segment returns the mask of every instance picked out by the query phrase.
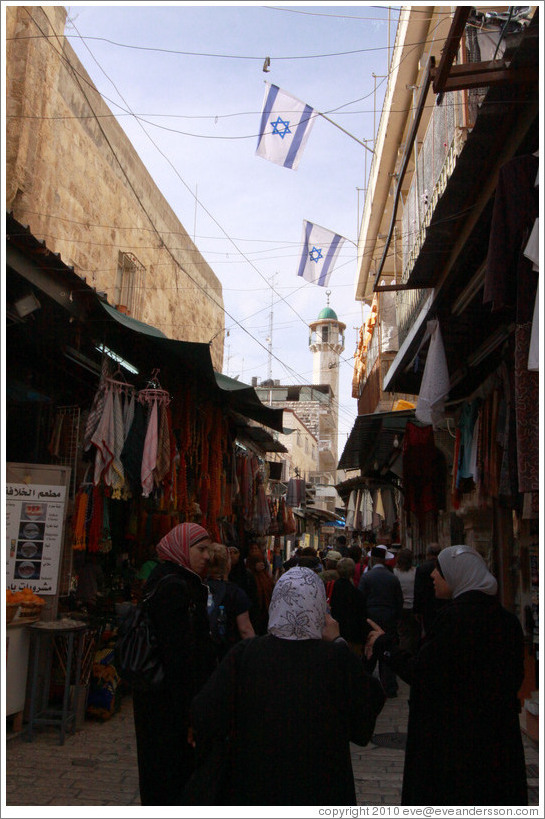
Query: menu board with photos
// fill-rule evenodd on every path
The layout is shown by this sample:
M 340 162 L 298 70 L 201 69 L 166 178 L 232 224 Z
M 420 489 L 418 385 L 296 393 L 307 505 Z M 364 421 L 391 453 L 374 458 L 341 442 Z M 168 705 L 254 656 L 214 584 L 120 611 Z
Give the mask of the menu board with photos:
M 52 486 L 47 485 L 7 483 L 6 490 L 6 585 L 14 592 L 28 586 L 38 595 L 56 595 L 57 586 L 61 553 L 67 489 L 65 485 Z

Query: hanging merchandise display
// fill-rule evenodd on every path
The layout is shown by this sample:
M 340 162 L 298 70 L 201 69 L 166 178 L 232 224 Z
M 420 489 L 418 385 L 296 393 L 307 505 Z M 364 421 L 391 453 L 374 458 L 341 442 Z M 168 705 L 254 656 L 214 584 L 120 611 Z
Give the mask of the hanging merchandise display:
M 524 509 L 523 517 L 536 517 L 538 510 L 538 492 L 526 491 L 527 485 L 522 479 L 526 473 L 521 473 L 517 433 L 518 427 L 513 406 L 516 402 L 515 395 L 516 376 L 512 376 L 512 369 L 508 364 L 514 351 L 509 348 L 506 353 L 507 358 L 480 388 L 478 396 L 464 403 L 460 409 L 457 423 L 452 478 L 452 499 L 454 508 L 459 509 L 463 498 L 466 503 L 472 499 L 481 506 L 490 505 L 492 500 L 499 499 L 520 511 Z
M 422 524 L 426 513 L 445 508 L 443 465 L 440 461 L 440 452 L 435 446 L 433 429 L 431 425 L 422 427 L 417 426 L 409 421 L 406 425 L 403 441 L 403 482 L 406 490 L 404 502 L 406 511 L 413 512 Z
M 298 508 L 305 505 L 306 493 L 306 482 L 304 479 L 296 478 L 290 478 L 288 484 L 286 498 L 286 502 L 288 506 Z
M 79 567 L 92 553 L 108 553 L 107 570 L 117 577 L 115 589 L 130 588 L 130 582 L 122 578 L 121 564 L 136 567 L 142 564 L 159 540 L 180 522 L 194 521 L 205 527 L 214 541 L 244 543 L 247 537 L 294 533 L 297 527 L 293 515 L 284 498 L 274 500 L 267 495 L 268 469 L 266 460 L 236 441 L 239 424 L 217 400 L 200 391 L 196 381 L 165 388 L 159 381 L 159 369 L 154 369 L 144 388 L 140 389 L 124 380 L 119 371 L 113 372 L 103 365 L 100 381 L 89 412 L 85 428 L 87 471 L 76 492 L 72 520 L 72 545 Z M 296 484 L 304 492 L 305 480 Z
M 535 505 L 539 488 L 539 372 L 528 367 L 538 282 L 538 273 L 532 246 L 525 252 L 539 216 L 539 192 L 538 185 L 539 159 L 536 154 L 515 156 L 500 168 L 495 196 L 486 266 L 483 303 L 490 304 L 492 313 L 514 308 L 515 315 L 514 368 L 515 389 L 513 406 L 516 426 L 519 492 L 536 494 Z

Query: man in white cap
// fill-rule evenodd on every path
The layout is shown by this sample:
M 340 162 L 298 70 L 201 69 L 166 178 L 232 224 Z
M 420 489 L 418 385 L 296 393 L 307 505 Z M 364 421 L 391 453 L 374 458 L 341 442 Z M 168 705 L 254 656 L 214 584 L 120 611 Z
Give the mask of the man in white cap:
M 385 633 L 395 635 L 397 631 L 397 626 L 403 611 L 403 595 L 401 585 L 398 579 L 385 563 L 395 556 L 383 545 L 377 545 L 372 547 L 369 560 L 369 571 L 362 574 L 358 587 L 365 599 L 366 617 L 379 624 Z M 384 663 L 379 662 L 379 676 L 387 697 L 396 697 L 398 688 L 397 678 L 394 672 Z M 370 659 L 368 663 L 367 672 L 372 673 L 377 662 Z

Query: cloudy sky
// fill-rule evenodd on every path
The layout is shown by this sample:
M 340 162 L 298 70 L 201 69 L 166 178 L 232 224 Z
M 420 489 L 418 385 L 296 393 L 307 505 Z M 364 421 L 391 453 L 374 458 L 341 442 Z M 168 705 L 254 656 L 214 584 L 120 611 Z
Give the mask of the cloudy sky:
M 124 4 L 74 4 L 67 7 L 69 16 L 66 32 L 81 61 L 120 122 L 165 197 L 222 283 L 226 316 L 224 372 L 247 383 L 272 377 L 285 384 L 312 383 L 312 355 L 308 348 L 308 325 L 327 303 L 326 289 L 297 278 L 303 220 L 314 222 L 347 238 L 330 281 L 330 305 L 346 325 L 346 346 L 340 362 L 339 455 L 358 411 L 351 393 L 354 354 L 363 306 L 353 298 L 356 265 L 356 239 L 371 155 L 356 139 L 371 145 L 378 124 L 386 81 L 389 48 L 394 42 L 399 6 L 362 4 L 305 4 L 274 6 L 206 3 Z M 329 117 L 336 125 L 318 116 L 298 168 L 295 172 L 256 156 L 257 137 L 266 79 Z M 268 73 L 262 70 L 267 57 L 271 60 Z

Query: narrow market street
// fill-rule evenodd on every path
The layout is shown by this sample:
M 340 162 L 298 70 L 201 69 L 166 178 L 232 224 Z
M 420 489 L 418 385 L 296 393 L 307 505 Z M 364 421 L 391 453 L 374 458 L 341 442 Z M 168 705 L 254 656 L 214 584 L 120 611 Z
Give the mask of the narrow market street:
M 136 761 L 136 748 L 132 715 L 132 699 L 126 695 L 119 710 L 107 723 L 86 720 L 82 729 L 68 736 L 63 746 L 58 745 L 58 731 L 41 730 L 32 743 L 25 742 L 21 734 L 8 736 L 6 746 L 6 798 L 8 807 L 29 805 L 36 806 L 70 805 L 91 806 L 140 806 Z M 401 683 L 398 698 L 388 700 L 377 722 L 373 742 L 364 748 L 352 745 L 352 760 L 359 806 L 399 805 L 400 801 L 403 766 L 403 743 L 407 720 L 408 685 Z M 538 805 L 538 750 L 535 744 L 523 734 L 527 768 L 530 805 Z

